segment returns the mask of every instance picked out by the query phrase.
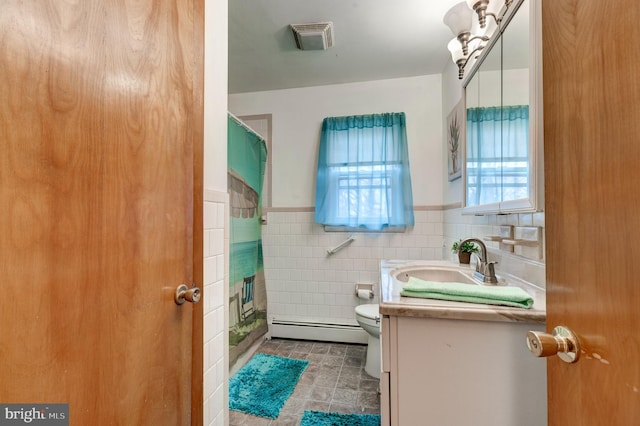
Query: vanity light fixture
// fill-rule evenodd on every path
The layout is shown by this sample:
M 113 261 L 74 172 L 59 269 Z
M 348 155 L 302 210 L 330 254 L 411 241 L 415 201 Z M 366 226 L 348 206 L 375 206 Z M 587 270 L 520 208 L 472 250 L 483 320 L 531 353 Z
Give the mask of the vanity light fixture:
M 501 22 L 514 0 L 466 0 L 455 5 L 445 14 L 443 21 L 450 29 L 455 36 L 449 43 L 447 47 L 451 54 L 453 62 L 458 66 L 460 80 L 464 77 L 464 69 L 471 58 L 483 49 L 495 29 Z M 487 23 L 487 16 L 491 16 L 494 21 Z M 473 12 L 476 12 L 478 19 L 474 21 Z

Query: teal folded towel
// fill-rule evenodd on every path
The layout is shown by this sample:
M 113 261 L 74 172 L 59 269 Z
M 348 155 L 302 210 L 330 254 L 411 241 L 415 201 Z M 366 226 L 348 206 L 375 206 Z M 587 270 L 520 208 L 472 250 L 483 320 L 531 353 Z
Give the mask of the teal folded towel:
M 532 297 L 523 290 L 517 287 L 495 286 L 485 286 L 452 282 L 444 282 L 424 281 L 410 276 L 408 283 L 404 285 L 401 291 L 401 296 L 455 301 L 484 304 L 501 305 L 522 308 L 531 308 L 533 301 Z

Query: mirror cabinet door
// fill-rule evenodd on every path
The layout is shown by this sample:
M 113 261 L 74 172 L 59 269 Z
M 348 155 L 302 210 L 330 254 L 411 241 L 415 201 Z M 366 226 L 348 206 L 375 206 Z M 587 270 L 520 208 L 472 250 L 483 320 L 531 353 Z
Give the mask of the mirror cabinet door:
M 531 198 L 530 171 L 531 163 L 529 105 L 530 70 L 529 39 L 529 3 L 525 0 L 502 33 L 502 178 L 501 203 L 517 200 L 525 200 Z
M 500 212 L 534 210 L 534 187 L 531 183 L 535 175 L 535 148 L 530 140 L 531 128 L 529 117 L 531 81 L 530 26 L 530 0 L 513 3 L 518 9 L 514 11 L 513 17 L 505 26 L 494 33 L 492 42 L 482 54 L 474 73 L 465 87 L 466 105 L 466 134 L 464 179 L 466 212 L 478 214 Z
M 466 183 L 466 205 L 478 207 L 482 210 L 497 210 L 501 199 L 502 147 L 501 101 L 502 97 L 501 54 L 501 36 L 495 43 L 490 51 L 485 57 L 480 67 L 467 87 L 466 94 L 466 171 L 465 175 Z

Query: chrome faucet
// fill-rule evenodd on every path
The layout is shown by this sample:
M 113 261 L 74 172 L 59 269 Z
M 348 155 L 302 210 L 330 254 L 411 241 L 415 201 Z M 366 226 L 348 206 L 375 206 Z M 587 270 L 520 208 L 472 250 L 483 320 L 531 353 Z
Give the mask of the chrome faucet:
M 481 251 L 476 264 L 476 269 L 474 276 L 485 283 L 496 284 L 498 281 L 495 275 L 495 269 L 494 265 L 498 262 L 488 262 L 487 248 L 483 241 L 475 238 L 467 238 L 459 243 L 458 248 L 458 254 L 463 245 L 468 242 L 473 243 L 477 243 L 480 247 Z

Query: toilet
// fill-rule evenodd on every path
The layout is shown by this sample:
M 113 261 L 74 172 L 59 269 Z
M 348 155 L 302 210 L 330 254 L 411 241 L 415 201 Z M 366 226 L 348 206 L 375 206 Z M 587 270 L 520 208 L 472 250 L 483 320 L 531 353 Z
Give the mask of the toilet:
M 355 307 L 356 320 L 359 324 L 368 334 L 368 343 L 365 368 L 366 373 L 376 378 L 380 378 L 381 365 L 380 344 L 380 317 L 378 304 L 363 304 Z

